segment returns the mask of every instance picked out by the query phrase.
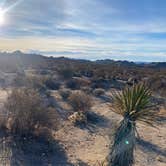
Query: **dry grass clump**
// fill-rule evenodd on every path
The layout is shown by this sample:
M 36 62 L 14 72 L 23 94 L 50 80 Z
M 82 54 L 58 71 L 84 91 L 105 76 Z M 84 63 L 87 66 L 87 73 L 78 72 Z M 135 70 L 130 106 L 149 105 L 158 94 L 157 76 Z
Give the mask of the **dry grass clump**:
M 38 92 L 34 90 L 22 88 L 23 89 L 14 89 L 9 96 L 5 104 L 5 108 L 8 113 L 8 127 L 11 133 L 21 136 L 27 136 L 32 134 L 40 127 L 46 127 L 56 129 L 58 124 L 58 117 L 56 111 L 48 108 L 42 103 L 44 103 Z
M 90 109 L 92 105 L 92 101 L 91 97 L 83 92 L 79 91 L 72 93 L 69 98 L 69 102 L 73 108 L 74 111 L 79 112 L 86 112 Z

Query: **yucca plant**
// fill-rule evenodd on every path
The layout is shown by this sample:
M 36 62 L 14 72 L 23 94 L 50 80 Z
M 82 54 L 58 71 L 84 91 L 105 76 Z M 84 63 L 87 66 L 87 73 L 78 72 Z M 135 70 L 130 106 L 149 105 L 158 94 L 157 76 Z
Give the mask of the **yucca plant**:
M 122 92 L 116 92 L 116 93 L 112 95 L 113 101 L 112 110 L 117 113 L 123 116 L 123 118 L 118 128 L 116 129 L 114 137 L 114 141 L 111 152 L 109 156 L 109 162 L 111 166 L 132 166 L 134 162 L 134 152 L 136 141 L 136 121 L 139 121 L 152 125 L 155 120 L 157 116 L 157 111 L 153 108 L 155 107 L 151 102 L 151 91 L 144 85 L 146 84 L 136 84 L 138 85 L 132 85 L 134 86 L 129 88 L 129 87 L 125 88 Z

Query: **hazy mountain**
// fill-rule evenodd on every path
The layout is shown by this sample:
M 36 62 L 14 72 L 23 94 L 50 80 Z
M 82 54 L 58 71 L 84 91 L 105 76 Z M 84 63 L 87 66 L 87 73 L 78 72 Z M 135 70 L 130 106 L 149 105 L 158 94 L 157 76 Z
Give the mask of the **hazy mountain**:
M 132 67 L 136 66 L 158 68 L 166 68 L 166 62 L 155 63 L 145 64 L 146 63 L 137 64 L 133 62 L 123 61 L 116 61 L 108 59 L 102 60 L 98 60 L 93 62 L 85 60 L 80 59 L 73 59 L 62 57 L 57 58 L 53 57 L 48 57 L 36 54 L 26 54 L 20 51 L 16 51 L 11 53 L 5 52 L 0 52 L 0 70 L 7 72 L 14 72 L 18 70 L 16 69 L 23 68 L 23 69 L 30 68 L 40 68 L 45 69 L 43 68 L 48 67 L 54 65 L 54 66 L 59 65 L 64 65 L 68 64 L 72 65 L 72 63 L 85 63 L 96 64 L 115 65 L 125 67 Z

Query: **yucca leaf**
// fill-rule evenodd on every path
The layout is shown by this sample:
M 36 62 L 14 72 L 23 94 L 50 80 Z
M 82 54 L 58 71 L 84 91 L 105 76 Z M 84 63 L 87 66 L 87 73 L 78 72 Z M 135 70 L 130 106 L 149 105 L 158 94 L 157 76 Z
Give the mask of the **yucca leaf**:
M 112 95 L 113 103 L 113 111 L 114 111 L 120 114 L 125 117 L 125 116 L 132 120 L 147 119 L 147 117 L 153 117 L 150 119 L 154 122 L 157 111 L 153 111 L 154 107 L 154 105 L 152 105 L 150 100 L 151 98 L 151 91 L 143 84 L 134 85 L 134 86 L 130 88 L 129 87 L 125 88 L 122 92 L 117 92 Z

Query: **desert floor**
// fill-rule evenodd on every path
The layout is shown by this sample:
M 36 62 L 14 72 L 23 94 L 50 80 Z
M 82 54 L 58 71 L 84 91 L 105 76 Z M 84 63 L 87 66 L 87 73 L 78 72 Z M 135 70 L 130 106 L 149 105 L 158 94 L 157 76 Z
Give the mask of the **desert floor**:
M 93 106 L 91 111 L 97 119 L 96 121 L 93 120 L 88 122 L 88 125 L 80 127 L 73 126 L 68 120 L 64 121 L 62 127 L 57 132 L 53 133 L 55 138 L 63 149 L 64 153 L 60 153 L 66 155 L 65 159 L 69 164 L 53 164 L 56 165 L 81 165 L 98 166 L 101 162 L 105 160 L 109 152 L 110 143 L 111 143 L 110 139 L 113 135 L 114 130 L 113 130 L 118 123 L 121 119 L 121 117 L 115 113 L 110 110 L 109 102 L 106 101 L 105 98 L 97 98 L 93 97 Z M 147 125 L 138 123 L 137 125 L 140 138 L 137 143 L 137 146 L 135 152 L 135 166 L 165 166 L 166 164 L 166 119 L 166 109 L 162 108 L 163 119 L 160 124 L 157 128 L 151 127 Z M 58 104 L 58 111 L 62 113 L 69 111 L 70 113 L 70 108 L 68 104 L 62 100 L 56 91 L 53 94 Z M 7 95 L 5 91 L 1 90 L 0 93 L 0 105 L 2 105 Z M 63 156 L 58 156 L 59 160 L 63 160 Z

